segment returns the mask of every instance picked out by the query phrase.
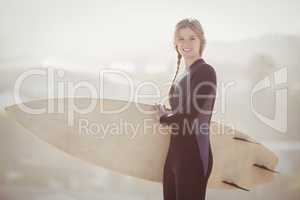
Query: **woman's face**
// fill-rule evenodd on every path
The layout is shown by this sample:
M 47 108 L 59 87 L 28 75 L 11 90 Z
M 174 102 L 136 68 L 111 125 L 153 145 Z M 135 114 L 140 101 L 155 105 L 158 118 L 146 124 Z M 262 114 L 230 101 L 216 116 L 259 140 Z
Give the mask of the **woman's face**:
M 183 57 L 185 59 L 189 59 L 197 57 L 199 57 L 200 43 L 200 41 L 193 30 L 189 28 L 183 28 L 178 30 L 178 34 L 176 38 L 175 39 L 175 44 L 177 47 L 179 52 Z

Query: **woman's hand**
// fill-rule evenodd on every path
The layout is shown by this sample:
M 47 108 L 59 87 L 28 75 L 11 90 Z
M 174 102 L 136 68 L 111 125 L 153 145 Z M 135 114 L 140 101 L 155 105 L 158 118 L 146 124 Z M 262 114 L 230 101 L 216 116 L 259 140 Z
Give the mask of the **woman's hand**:
M 155 103 L 154 106 L 158 113 L 159 118 L 160 117 L 166 114 L 169 114 L 171 110 L 166 108 L 166 106 L 164 105 L 159 104 Z

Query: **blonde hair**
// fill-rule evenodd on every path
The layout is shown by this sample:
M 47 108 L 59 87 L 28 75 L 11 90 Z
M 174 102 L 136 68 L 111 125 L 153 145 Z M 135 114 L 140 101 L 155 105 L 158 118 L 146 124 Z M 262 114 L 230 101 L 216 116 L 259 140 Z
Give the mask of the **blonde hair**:
M 200 44 L 199 55 L 202 56 L 203 51 L 206 44 L 206 40 L 204 34 L 204 32 L 202 26 L 198 20 L 193 18 L 185 18 L 177 23 L 175 29 L 174 35 L 173 42 L 174 47 L 177 52 L 177 67 L 175 75 L 172 82 L 172 85 L 172 87 L 174 82 L 178 73 L 181 61 L 182 55 L 179 53 L 178 48 L 176 45 L 176 38 L 178 35 L 179 30 L 185 28 L 189 28 L 193 31 L 194 31 L 196 35 L 200 41 Z M 173 86 L 171 89 L 172 90 Z

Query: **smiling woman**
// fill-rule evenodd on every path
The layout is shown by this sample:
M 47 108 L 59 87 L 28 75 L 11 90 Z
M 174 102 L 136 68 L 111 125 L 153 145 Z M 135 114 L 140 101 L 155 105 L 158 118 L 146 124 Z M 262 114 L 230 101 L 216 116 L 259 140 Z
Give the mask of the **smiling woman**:
M 167 157 L 164 165 L 163 188 L 164 200 L 204 200 L 206 195 L 207 182 L 212 170 L 213 160 L 209 134 L 210 122 L 214 105 L 216 93 L 216 74 L 214 68 L 205 62 L 201 56 L 205 45 L 205 39 L 201 24 L 195 19 L 184 19 L 176 25 L 174 37 L 174 46 L 178 54 L 177 70 L 171 87 L 169 93 L 169 102 L 171 106 L 171 111 L 165 112 L 162 105 L 157 107 L 160 114 L 160 123 L 172 126 L 172 134 Z M 178 73 L 182 56 L 185 63 L 185 72 L 176 82 L 175 80 Z

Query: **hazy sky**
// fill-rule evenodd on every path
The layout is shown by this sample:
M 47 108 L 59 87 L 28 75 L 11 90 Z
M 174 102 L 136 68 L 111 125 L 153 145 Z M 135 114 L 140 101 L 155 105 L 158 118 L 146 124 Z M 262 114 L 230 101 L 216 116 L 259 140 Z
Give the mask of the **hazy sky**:
M 155 54 L 161 50 L 168 51 L 167 48 L 171 48 L 172 35 L 176 22 L 185 17 L 193 17 L 198 19 L 203 25 L 208 41 L 221 41 L 238 40 L 257 37 L 266 34 L 282 33 L 287 34 L 300 34 L 300 28 L 299 17 L 300 1 L 294 0 L 281 1 L 277 0 L 238 0 L 214 1 L 200 0 L 182 1 L 174 0 L 170 1 L 152 0 L 145 1 L 139 0 L 133 1 L 93 0 L 0 0 L 0 59 L 37 55 L 41 56 L 52 55 L 58 52 L 65 56 L 77 54 L 91 56 L 96 56 L 127 55 L 142 52 L 151 52 Z

